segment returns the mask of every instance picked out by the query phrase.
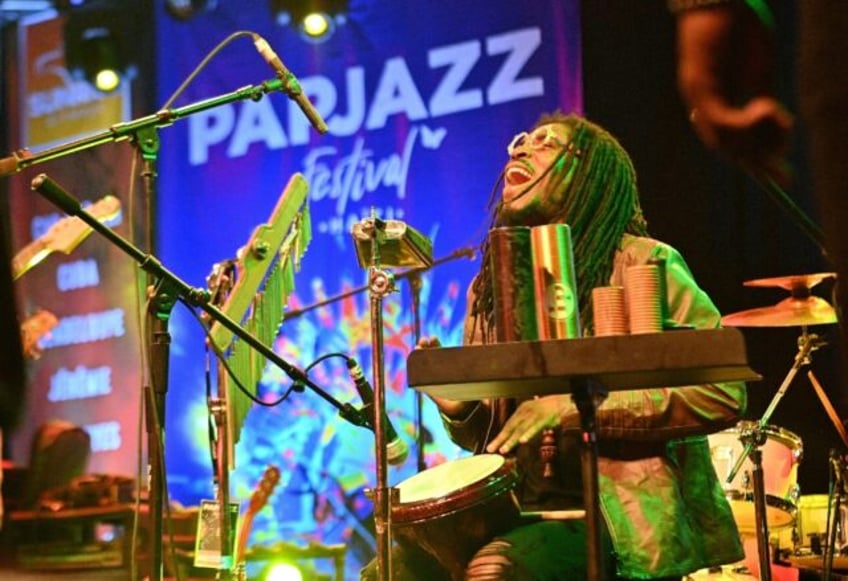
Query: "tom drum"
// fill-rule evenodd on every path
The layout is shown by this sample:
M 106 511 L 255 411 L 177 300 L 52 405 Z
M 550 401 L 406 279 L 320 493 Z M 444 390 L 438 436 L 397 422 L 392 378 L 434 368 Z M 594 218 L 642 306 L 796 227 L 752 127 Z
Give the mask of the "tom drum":
M 770 530 L 792 525 L 795 521 L 799 491 L 797 483 L 797 470 L 803 455 L 802 440 L 792 432 L 776 426 L 768 425 L 764 429 L 765 440 L 761 447 L 767 523 Z M 732 480 L 728 483 L 728 478 L 745 449 L 742 437 L 756 426 L 756 422 L 742 421 L 733 428 L 710 435 L 709 442 L 713 464 L 720 480 L 724 486 L 727 497 L 731 504 L 736 522 L 742 535 L 756 533 L 756 525 L 754 499 L 753 465 L 750 458 L 746 458 Z

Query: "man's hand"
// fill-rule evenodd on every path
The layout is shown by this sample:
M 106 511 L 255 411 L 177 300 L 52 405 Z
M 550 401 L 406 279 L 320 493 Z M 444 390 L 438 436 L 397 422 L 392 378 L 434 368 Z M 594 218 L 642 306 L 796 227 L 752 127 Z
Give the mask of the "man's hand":
M 794 117 L 773 97 L 774 51 L 772 33 L 751 10 L 736 3 L 705 9 L 683 11 L 677 17 L 678 83 L 681 96 L 689 108 L 689 117 L 698 136 L 706 146 L 758 176 L 766 175 L 785 187 L 791 180 L 791 170 L 786 158 L 788 139 Z
M 443 414 L 451 418 L 459 418 L 468 414 L 477 402 L 452 400 L 434 396 L 427 394 Z M 437 337 L 426 337 L 419 340 L 416 348 L 436 348 L 441 346 L 440 342 Z
M 559 427 L 562 415 L 573 406 L 569 395 L 550 395 L 522 402 L 514 413 L 508 420 L 501 431 L 489 444 L 486 449 L 489 453 L 507 454 L 520 444 L 526 444 L 545 429 Z

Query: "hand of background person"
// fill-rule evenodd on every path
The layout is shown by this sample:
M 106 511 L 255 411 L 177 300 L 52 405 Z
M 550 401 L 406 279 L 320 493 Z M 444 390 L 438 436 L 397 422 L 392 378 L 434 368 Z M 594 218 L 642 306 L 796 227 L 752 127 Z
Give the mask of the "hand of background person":
M 558 427 L 564 412 L 572 407 L 570 395 L 560 394 L 536 398 L 522 402 L 512 416 L 508 419 L 503 428 L 497 436 L 491 440 L 486 449 L 490 453 L 509 454 L 518 444 L 526 444 L 545 429 Z
M 739 2 L 707 8 L 683 11 L 677 15 L 678 85 L 681 96 L 689 108 L 692 125 L 700 140 L 708 147 L 758 176 L 766 175 L 785 187 L 791 182 L 791 169 L 786 157 L 789 136 L 794 118 L 773 95 L 773 80 L 775 61 L 772 31 L 749 9 Z
M 472 401 L 458 401 L 434 396 L 427 394 L 443 414 L 451 418 L 457 418 L 466 415 L 476 403 Z M 436 348 L 441 346 L 439 339 L 436 337 L 426 337 L 420 339 L 416 347 L 424 349 L 429 348 Z

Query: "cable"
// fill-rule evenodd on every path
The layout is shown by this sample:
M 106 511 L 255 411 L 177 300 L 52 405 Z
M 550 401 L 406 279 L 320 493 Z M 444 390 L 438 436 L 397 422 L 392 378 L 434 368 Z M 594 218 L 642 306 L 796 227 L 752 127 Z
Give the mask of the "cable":
M 246 36 L 252 38 L 256 37 L 255 33 L 248 31 L 237 31 L 227 37 L 211 50 L 175 91 L 160 109 L 169 109 L 175 101 L 189 85 L 217 54 L 233 41 L 238 38 Z

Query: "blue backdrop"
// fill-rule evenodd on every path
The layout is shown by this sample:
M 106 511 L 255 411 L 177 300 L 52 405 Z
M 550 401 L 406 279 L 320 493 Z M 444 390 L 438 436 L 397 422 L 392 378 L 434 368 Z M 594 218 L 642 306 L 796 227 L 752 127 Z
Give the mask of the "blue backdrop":
M 436 259 L 479 244 L 488 226 L 487 202 L 506 159 L 505 147 L 515 133 L 529 127 L 544 110 L 582 110 L 578 0 L 542 0 L 523 4 L 491 0 L 429 1 L 353 0 L 345 20 L 326 43 L 306 42 L 296 31 L 276 25 L 267 2 L 221 0 L 214 9 L 182 22 L 158 8 L 158 104 L 162 105 L 210 50 L 234 31 L 250 30 L 264 37 L 294 74 L 329 125 L 329 134 L 317 135 L 296 105 L 280 93 L 211 108 L 162 129 L 157 220 L 157 252 L 167 266 L 193 286 L 203 286 L 214 264 L 234 257 L 256 226 L 266 221 L 290 175 L 300 171 L 310 184 L 309 204 L 314 232 L 288 305 L 295 310 L 365 284 L 365 272 L 358 265 L 349 228 L 374 209 L 381 217 L 401 220 L 432 238 Z M 374 544 L 367 527 L 371 506 L 362 491 L 374 481 L 373 434 L 347 424 L 327 402 L 307 390 L 272 408 L 253 408 L 244 424 L 231 488 L 235 499 L 245 501 L 268 463 L 281 467 L 282 481 L 254 525 L 253 542 L 349 542 L 351 568 L 370 556 Z M 196 321 L 182 308 L 173 314 L 170 384 L 167 400 L 167 468 L 171 498 L 188 505 L 213 495 L 207 424 L 204 337 Z M 365 292 L 284 321 L 273 347 L 286 360 L 302 369 L 326 353 L 341 352 L 359 359 L 371 379 L 369 300 Z M 411 459 L 388 474 L 393 485 L 415 473 L 415 394 L 405 383 L 405 361 L 414 341 L 409 289 L 404 282 L 384 304 L 387 410 L 402 437 L 410 443 Z M 420 314 L 423 335 L 439 337 L 446 346 L 460 344 L 466 287 L 480 260 L 463 257 L 442 264 L 424 277 Z M 219 53 L 171 106 L 178 107 L 266 81 L 274 75 L 247 38 L 238 38 Z M 334 358 L 311 369 L 310 376 L 338 400 L 360 403 L 342 361 Z M 424 450 L 428 467 L 462 454 L 447 440 L 433 405 L 425 402 L 423 423 L 428 442 Z M 268 368 L 259 391 L 271 398 L 289 384 L 282 371 Z

